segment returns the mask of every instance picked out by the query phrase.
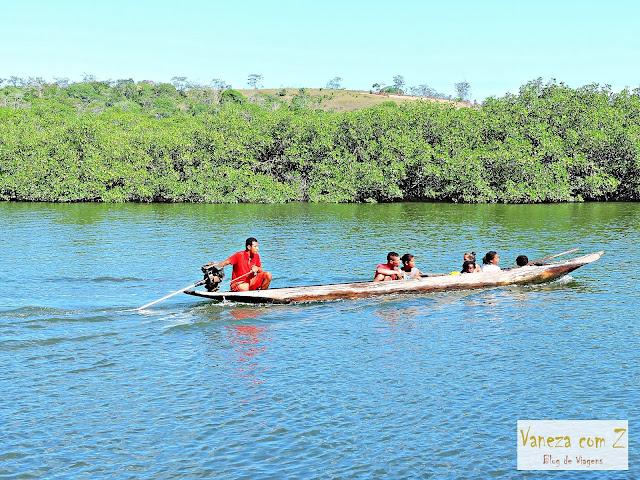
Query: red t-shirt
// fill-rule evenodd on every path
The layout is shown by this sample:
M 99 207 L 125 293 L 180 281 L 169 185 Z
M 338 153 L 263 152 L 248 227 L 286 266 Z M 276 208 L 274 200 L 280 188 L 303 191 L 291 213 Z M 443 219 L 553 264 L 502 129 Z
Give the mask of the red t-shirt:
M 232 276 L 232 280 L 242 276 L 250 272 L 253 265 L 261 267 L 261 263 L 259 254 L 255 254 L 253 257 L 249 258 L 249 254 L 247 250 L 237 252 L 227 259 L 233 267 Z M 240 282 L 249 282 L 254 275 L 249 274 L 242 278 Z
M 391 270 L 398 271 L 399 269 L 399 268 L 392 266 L 391 266 L 388 264 L 379 264 L 376 269 L 376 271 L 375 275 L 379 274 L 378 273 L 378 270 L 381 269 Z M 398 279 L 398 277 L 393 277 L 396 279 Z

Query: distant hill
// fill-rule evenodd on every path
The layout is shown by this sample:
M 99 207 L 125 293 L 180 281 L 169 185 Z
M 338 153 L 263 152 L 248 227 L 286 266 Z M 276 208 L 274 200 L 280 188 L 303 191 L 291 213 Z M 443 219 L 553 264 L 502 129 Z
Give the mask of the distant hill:
M 291 104 L 295 97 L 306 96 L 307 105 L 327 111 L 343 112 L 348 111 L 354 111 L 378 105 L 389 101 L 399 104 L 410 102 L 425 102 L 448 103 L 454 104 L 458 107 L 469 107 L 475 105 L 470 102 L 431 98 L 406 95 L 371 93 L 367 91 L 335 90 L 306 88 L 302 89 L 294 88 L 280 88 L 282 89 L 237 90 L 249 99 L 255 102 L 259 102 L 261 98 L 266 99 L 272 96 Z

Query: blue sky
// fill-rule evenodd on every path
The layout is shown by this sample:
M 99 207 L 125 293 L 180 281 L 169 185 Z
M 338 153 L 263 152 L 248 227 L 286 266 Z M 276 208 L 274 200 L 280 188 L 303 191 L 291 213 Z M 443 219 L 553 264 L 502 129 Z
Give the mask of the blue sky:
M 519 87 L 533 78 L 556 79 L 576 88 L 589 83 L 609 84 L 616 90 L 640 85 L 640 2 L 613 0 L 607 2 L 547 0 L 527 1 L 409 1 L 401 2 L 331 0 L 308 2 L 294 0 L 223 2 L 208 0 L 186 0 L 171 2 L 140 0 L 83 1 L 1 0 L 3 49 L 0 58 L 0 78 L 39 76 L 49 80 L 62 76 L 78 82 L 85 73 L 104 79 L 132 78 L 136 80 L 168 81 L 178 75 L 206 85 L 214 78 L 222 79 L 236 88 L 247 88 L 247 75 L 254 73 L 262 75 L 264 88 L 297 87 L 323 87 L 332 77 L 341 77 L 344 88 L 367 90 L 375 83 L 392 84 L 394 75 L 403 75 L 408 86 L 426 84 L 447 95 L 454 93 L 454 83 L 466 80 L 472 85 L 472 100 L 518 92 Z

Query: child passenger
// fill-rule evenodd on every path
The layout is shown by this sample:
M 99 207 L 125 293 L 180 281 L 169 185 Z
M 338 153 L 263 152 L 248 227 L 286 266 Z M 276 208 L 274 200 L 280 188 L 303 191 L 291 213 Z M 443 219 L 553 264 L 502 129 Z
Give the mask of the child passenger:
M 463 258 L 464 262 L 469 262 L 473 263 L 474 268 L 473 272 L 464 272 L 464 271 L 461 273 L 466 273 L 481 272 L 482 268 L 476 262 L 476 253 L 474 252 L 468 252 L 464 254 Z
M 525 255 L 519 255 L 516 259 L 516 263 L 519 267 L 526 266 L 529 262 L 528 257 Z
M 477 265 L 472 261 L 465 261 L 462 266 L 462 269 L 461 274 L 470 273 L 475 273 Z
M 489 251 L 483 258 L 482 272 L 492 272 L 499 271 L 502 269 L 498 265 L 499 259 L 499 255 L 494 251 Z
M 415 259 L 414 255 L 408 253 L 403 255 L 401 259 L 403 264 L 402 270 L 404 279 L 417 279 L 421 278 L 422 272 L 415 267 Z

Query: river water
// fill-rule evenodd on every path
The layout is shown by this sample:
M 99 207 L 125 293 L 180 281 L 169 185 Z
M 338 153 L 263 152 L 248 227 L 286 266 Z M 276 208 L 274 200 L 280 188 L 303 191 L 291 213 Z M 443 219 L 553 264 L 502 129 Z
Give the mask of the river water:
M 639 407 L 638 305 L 640 205 L 632 203 L 537 205 L 463 205 L 412 203 L 361 205 L 177 205 L 29 204 L 0 202 L 0 415 L 0 478 L 148 478 L 161 479 L 224 478 L 253 479 L 292 478 L 600 478 L 588 472 L 517 472 L 516 467 L 517 419 L 629 419 L 631 446 Z M 200 280 L 199 266 L 242 249 L 247 236 L 258 237 L 263 266 L 274 273 L 273 287 L 369 279 L 389 250 L 416 255 L 417 266 L 426 272 L 460 270 L 463 251 L 499 251 L 502 266 L 511 266 L 519 253 L 537 259 L 578 246 L 582 254 L 604 250 L 603 258 L 552 284 L 282 306 L 221 305 L 180 294 L 139 313 L 133 309 Z M 637 452 L 630 448 L 630 472 L 607 472 L 606 478 L 638 478 Z

